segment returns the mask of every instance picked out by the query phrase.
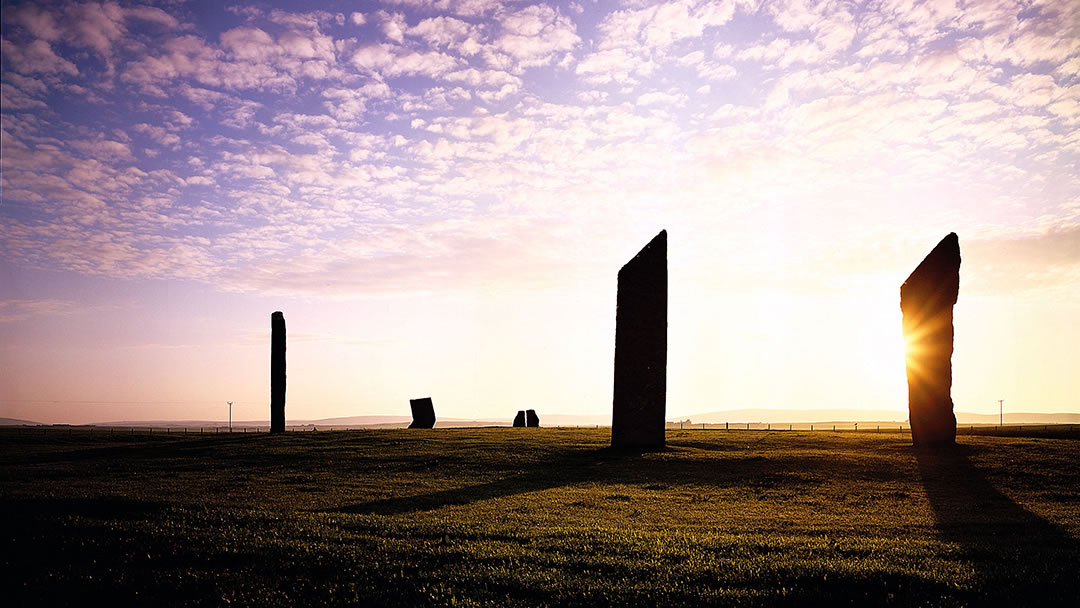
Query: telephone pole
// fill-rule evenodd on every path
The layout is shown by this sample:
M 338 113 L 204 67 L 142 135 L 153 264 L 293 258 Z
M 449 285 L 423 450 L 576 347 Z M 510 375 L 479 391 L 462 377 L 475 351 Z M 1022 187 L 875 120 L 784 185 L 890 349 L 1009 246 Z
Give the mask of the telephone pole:
M 1003 399 L 999 399 L 999 425 L 1003 427 Z
M 232 402 L 228 400 L 229 412 L 229 428 L 231 434 L 232 428 Z

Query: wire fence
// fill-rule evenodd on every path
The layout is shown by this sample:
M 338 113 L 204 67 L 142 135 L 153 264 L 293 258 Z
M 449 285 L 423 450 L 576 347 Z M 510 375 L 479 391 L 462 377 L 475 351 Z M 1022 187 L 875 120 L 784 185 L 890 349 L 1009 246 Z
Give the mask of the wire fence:
M 53 425 L 1 427 L 3 431 L 17 435 L 70 436 L 79 435 L 102 436 L 146 435 L 151 436 L 245 434 L 269 434 L 269 426 L 184 426 L 81 426 Z M 737 431 L 871 433 L 910 433 L 910 426 L 905 423 L 854 423 L 850 422 L 824 423 L 669 423 L 665 426 L 667 431 L 707 431 L 733 432 Z M 1080 424 L 1034 424 L 984 425 L 957 425 L 957 435 L 1066 435 L 1080 432 Z M 287 433 L 369 431 L 403 427 L 374 427 L 305 425 L 285 428 Z M 455 426 L 437 427 L 441 430 L 458 429 L 511 428 L 507 426 Z M 542 428 L 555 429 L 600 429 L 600 425 L 577 426 L 550 426 Z

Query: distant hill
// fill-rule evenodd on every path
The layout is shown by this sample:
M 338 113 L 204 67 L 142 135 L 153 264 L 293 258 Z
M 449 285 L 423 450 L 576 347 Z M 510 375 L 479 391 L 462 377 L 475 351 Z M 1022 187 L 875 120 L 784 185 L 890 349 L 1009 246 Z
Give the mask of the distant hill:
M 1080 413 L 1041 413 L 1019 412 L 1012 413 L 1006 412 L 1004 418 L 1004 424 L 1080 424 Z M 999 420 L 998 414 L 980 414 L 957 412 L 958 424 L 998 424 Z
M 38 425 L 41 423 L 26 420 L 9 418 L 4 418 L 0 417 L 0 426 L 15 426 L 26 425 L 33 426 Z
M 812 409 L 808 410 L 747 408 L 666 417 L 669 422 L 690 421 L 694 423 L 789 423 L 906 422 L 907 411 L 842 409 Z M 287 419 L 288 427 L 381 428 L 405 428 L 412 421 L 410 416 L 375 415 L 339 417 L 319 419 Z M 228 426 L 225 420 L 184 420 L 178 421 L 144 420 L 140 421 L 110 421 L 78 426 L 180 428 L 211 428 Z M 1004 424 L 1080 424 L 1080 413 L 1049 413 L 1011 412 L 1004 415 Z M 610 426 L 611 415 L 590 415 L 544 414 L 540 412 L 541 425 L 546 427 L 565 426 Z M 511 426 L 511 417 L 478 419 L 439 417 L 436 424 L 437 428 L 460 427 Z M 958 424 L 998 424 L 998 415 L 956 412 Z M 268 420 L 233 420 L 234 428 L 269 427 Z M 0 417 L 0 426 L 42 425 L 38 422 Z
M 668 421 L 679 421 L 690 420 L 697 423 L 782 423 L 871 422 L 902 422 L 908 419 L 907 411 L 845 409 L 815 409 L 805 410 L 753 408 L 699 413 L 680 417 L 668 417 Z M 1080 413 L 1055 413 L 1007 412 L 1004 416 L 1004 424 L 1080 424 Z M 997 414 L 979 414 L 963 412 L 956 412 L 957 424 L 997 424 L 999 420 Z
M 297 419 L 287 418 L 287 427 L 380 428 L 403 428 L 408 426 L 412 420 L 410 416 L 374 415 L 376 416 L 353 416 L 318 419 Z M 153 420 L 135 421 L 116 421 L 98 422 L 88 426 L 116 427 L 193 428 L 211 428 L 227 426 L 228 422 L 220 420 L 194 420 L 172 421 Z M 563 415 L 555 414 L 548 416 L 540 414 L 541 426 L 601 426 L 610 425 L 610 415 L 604 416 Z M 512 417 L 479 419 L 444 417 L 437 417 L 436 428 L 498 426 L 511 426 Z M 269 420 L 233 420 L 233 428 L 269 427 Z
M 853 422 L 874 421 L 889 422 L 893 421 L 901 422 L 907 419 L 906 411 L 842 409 L 815 409 L 805 410 L 783 409 L 747 408 L 741 409 L 698 413 L 677 417 L 666 417 L 672 421 L 683 421 L 688 419 L 698 423 L 723 423 L 727 422 L 738 423 L 776 423 Z

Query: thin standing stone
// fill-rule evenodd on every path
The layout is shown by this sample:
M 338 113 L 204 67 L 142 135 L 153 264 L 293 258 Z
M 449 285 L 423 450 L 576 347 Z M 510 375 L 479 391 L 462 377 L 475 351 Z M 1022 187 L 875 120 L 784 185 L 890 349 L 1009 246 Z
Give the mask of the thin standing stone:
M 953 309 L 958 297 L 961 258 L 957 234 L 951 232 L 933 249 L 904 282 L 900 289 L 903 331 L 906 344 L 906 369 L 909 398 L 909 418 L 913 443 L 918 446 L 951 445 L 955 443 L 956 425 L 951 396 L 952 371 L 951 364 L 954 343 Z
M 618 275 L 612 430 L 612 445 L 616 447 L 655 447 L 665 445 L 667 324 L 667 232 L 663 230 L 620 270 Z

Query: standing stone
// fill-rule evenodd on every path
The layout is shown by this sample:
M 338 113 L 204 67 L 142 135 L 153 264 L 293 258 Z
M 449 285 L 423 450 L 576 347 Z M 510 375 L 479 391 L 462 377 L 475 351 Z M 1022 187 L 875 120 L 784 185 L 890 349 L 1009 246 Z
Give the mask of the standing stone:
M 950 445 L 955 443 L 956 425 L 951 396 L 953 339 L 953 307 L 957 300 L 961 259 L 957 234 L 951 232 L 924 259 L 902 285 L 900 291 L 903 331 L 907 346 L 906 367 L 909 397 L 909 417 L 913 442 L 917 446 Z
M 667 232 L 663 230 L 618 272 L 612 432 L 612 447 L 652 447 L 665 445 L 665 433 L 667 326 Z
M 526 427 L 526 414 L 524 410 L 519 410 L 516 415 L 513 421 L 513 427 Z
M 539 427 L 539 418 L 534 409 L 530 409 L 526 411 L 526 427 Z
M 422 398 L 418 399 L 411 399 L 410 404 L 412 412 L 413 421 L 408 428 L 422 428 L 429 429 L 433 428 L 436 421 L 432 399 L 430 398 Z
M 271 417 L 270 432 L 275 433 L 285 431 L 286 372 L 286 328 L 283 313 L 279 311 L 274 311 L 271 316 L 271 360 L 270 365 L 271 387 L 270 413 Z

